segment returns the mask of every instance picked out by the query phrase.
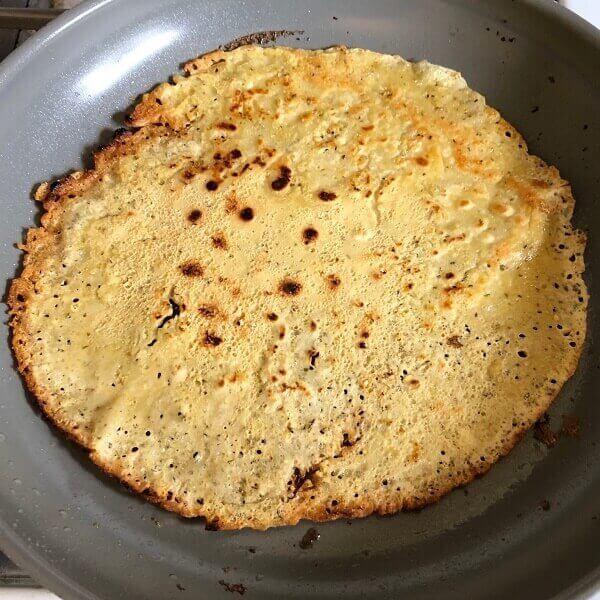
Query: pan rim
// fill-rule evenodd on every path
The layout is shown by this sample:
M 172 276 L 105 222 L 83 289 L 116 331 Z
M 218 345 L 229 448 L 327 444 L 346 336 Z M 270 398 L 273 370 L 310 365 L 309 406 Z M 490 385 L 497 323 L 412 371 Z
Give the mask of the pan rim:
M 100 600 L 99 596 L 84 588 L 71 578 L 66 576 L 47 561 L 42 554 L 32 547 L 0 516 L 0 541 L 3 551 L 13 560 L 19 564 L 26 564 L 34 576 L 37 582 L 66 600 Z M 0 99 L 10 83 L 28 63 L 37 59 L 41 51 L 56 37 L 76 26 L 79 22 L 92 16 L 95 12 L 108 6 L 122 3 L 124 0 L 86 0 L 83 4 L 62 14 L 10 54 L 0 65 Z M 566 8 L 546 0 L 520 0 L 521 4 L 536 11 L 542 16 L 549 17 L 600 52 L 600 30 Z M 590 598 L 600 591 L 600 565 L 582 579 L 558 594 L 555 599 Z

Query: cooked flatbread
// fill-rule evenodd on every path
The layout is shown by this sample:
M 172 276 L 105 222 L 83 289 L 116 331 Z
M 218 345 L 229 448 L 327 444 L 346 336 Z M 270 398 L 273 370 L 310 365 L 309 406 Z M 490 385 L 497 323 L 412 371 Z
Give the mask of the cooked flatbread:
M 574 197 L 557 170 L 529 153 L 522 137 L 451 69 L 358 49 L 335 48 L 322 51 L 246 46 L 230 52 L 215 52 L 186 64 L 184 74 L 146 94 L 130 116 L 131 127 L 95 155 L 95 167 L 42 186 L 37 195 L 46 208 L 41 227 L 27 233 L 24 270 L 10 290 L 14 350 L 24 378 L 50 420 L 89 451 L 92 461 L 152 501 L 188 517 L 204 516 L 213 528 L 267 527 L 295 523 L 300 519 L 326 520 L 421 507 L 488 470 L 546 410 L 577 365 L 585 335 L 587 295 L 582 277 L 585 236 L 570 226 Z

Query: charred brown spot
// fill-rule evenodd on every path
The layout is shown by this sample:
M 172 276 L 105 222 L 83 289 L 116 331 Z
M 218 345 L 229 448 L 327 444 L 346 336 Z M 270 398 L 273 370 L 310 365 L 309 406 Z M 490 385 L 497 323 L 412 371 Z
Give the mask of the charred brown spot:
M 348 433 L 343 433 L 343 438 L 341 446 L 344 447 L 351 447 L 354 445 L 355 441 L 350 439 L 350 437 Z
M 361 331 L 360 336 L 361 338 L 366 339 L 370 337 L 370 332 L 366 330 L 362 330 L 364 331 Z
M 455 285 L 447 287 L 443 289 L 443 293 L 451 295 L 452 294 L 460 293 L 463 288 L 463 287 L 460 283 Z
M 333 192 L 323 190 L 319 192 L 318 197 L 323 201 L 332 201 L 336 199 L 337 198 L 337 194 Z
M 413 289 L 414 285 L 414 284 L 410 282 L 406 284 L 404 288 L 406 290 L 404 291 L 409 291 Z
M 304 229 L 302 236 L 305 244 L 308 244 L 317 239 L 319 234 L 317 230 L 311 227 L 308 227 Z
M 279 286 L 279 290 L 282 294 L 290 296 L 294 296 L 299 294 L 303 286 L 298 282 L 290 279 L 286 279 L 281 282 Z
M 445 274 L 445 279 L 451 279 L 455 277 L 454 273 L 450 272 L 449 272 Z
M 317 325 L 315 321 L 311 321 L 309 325 L 310 331 L 316 331 L 317 327 Z
M 228 248 L 227 240 L 226 239 L 223 233 L 217 233 L 211 237 L 213 247 L 224 250 Z
M 361 349 L 365 349 L 366 347 L 366 343 L 364 341 L 360 341 L 358 344 L 358 347 Z
M 451 347 L 459 348 L 463 347 L 463 345 L 460 340 L 460 337 L 457 335 L 456 335 L 449 337 L 447 340 L 448 345 L 453 346 Z
M 218 189 L 219 185 L 219 183 L 217 181 L 213 180 L 209 180 L 206 184 L 206 186 L 205 186 L 208 191 L 215 191 Z
M 208 318 L 212 318 L 216 316 L 218 310 L 215 306 L 211 305 L 203 305 L 198 308 L 199 313 L 204 316 Z
M 271 184 L 272 189 L 278 191 L 284 189 L 289 183 L 291 179 L 291 169 L 286 166 L 281 166 L 279 169 L 279 175 Z
M 202 212 L 198 209 L 194 209 L 189 212 L 187 216 L 187 220 L 192 223 L 196 223 L 202 216 Z
M 242 155 L 241 151 L 240 150 L 236 148 L 237 149 L 233 149 L 229 154 L 229 158 L 232 159 L 237 159 L 241 157 Z
M 218 336 L 207 331 L 205 334 L 203 341 L 205 346 L 211 346 L 215 347 L 220 345 L 223 341 L 222 338 L 218 337 Z
M 337 289 L 341 283 L 340 279 L 337 275 L 331 274 L 327 276 L 327 282 L 330 289 Z
M 216 127 L 220 129 L 231 131 L 235 131 L 237 128 L 236 124 L 225 122 L 219 122 Z
M 198 262 L 193 260 L 189 260 L 181 264 L 179 268 L 183 275 L 190 277 L 197 277 L 203 275 L 203 268 Z
M 417 164 L 424 166 L 428 165 L 429 163 L 428 159 L 427 159 L 423 157 L 417 157 L 416 160 Z
M 315 484 L 313 478 L 318 471 L 318 467 L 314 466 L 303 472 L 298 468 L 294 467 L 291 478 L 288 482 L 288 485 L 290 489 L 291 498 L 294 498 L 307 481 L 314 486 Z
M 254 212 L 252 208 L 250 207 L 244 207 L 239 211 L 239 215 L 240 219 L 247 222 L 247 221 L 251 221 L 254 217 Z
M 218 531 L 220 528 L 220 524 L 218 518 L 206 522 L 205 529 L 208 531 Z M 245 587 L 244 590 L 245 592 Z M 244 592 L 239 592 L 242 593 Z
M 278 315 L 274 313 L 270 313 L 267 315 L 267 319 L 271 321 L 275 321 L 278 319 Z

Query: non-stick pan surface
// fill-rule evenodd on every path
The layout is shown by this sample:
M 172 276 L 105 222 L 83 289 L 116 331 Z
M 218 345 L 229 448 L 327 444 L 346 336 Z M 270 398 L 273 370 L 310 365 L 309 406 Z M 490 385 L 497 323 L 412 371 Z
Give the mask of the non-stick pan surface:
M 591 301 L 588 342 L 578 371 L 551 410 L 551 426 L 559 428 L 561 414 L 576 414 L 581 420 L 580 439 L 562 438 L 550 451 L 530 435 L 486 476 L 422 512 L 317 525 L 322 538 L 307 550 L 298 546 L 310 523 L 268 531 L 209 532 L 199 520 L 186 521 L 137 499 L 90 464 L 84 454 L 50 428 L 26 394 L 13 365 L 4 324 L 0 349 L 0 525 L 2 547 L 45 585 L 66 598 L 186 599 L 227 598 L 245 590 L 245 598 L 276 599 L 343 598 L 514 598 L 587 597 L 600 585 L 600 345 L 596 281 L 600 264 L 600 32 L 548 0 L 308 0 L 106 0 L 85 5 L 60 18 L 14 53 L 0 70 L 0 278 L 12 278 L 20 258 L 13 245 L 39 217 L 30 196 L 34 184 L 78 166 L 121 120 L 122 113 L 137 95 L 176 71 L 181 62 L 245 34 L 265 30 L 303 30 L 279 42 L 308 48 L 344 44 L 433 61 L 462 71 L 468 81 L 524 133 L 534 151 L 559 168 L 572 184 L 577 201 L 576 224 L 589 232 L 587 262 Z

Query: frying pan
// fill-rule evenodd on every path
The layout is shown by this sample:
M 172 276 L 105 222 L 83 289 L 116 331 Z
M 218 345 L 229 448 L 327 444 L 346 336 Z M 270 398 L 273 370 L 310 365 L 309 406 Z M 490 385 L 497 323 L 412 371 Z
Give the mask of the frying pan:
M 310 523 L 266 531 L 210 532 L 197 520 L 185 520 L 141 501 L 89 464 L 84 454 L 50 428 L 27 395 L 14 368 L 8 343 L 0 343 L 0 530 L 2 548 L 41 583 L 67 599 L 113 599 L 228 598 L 243 591 L 249 599 L 366 598 L 585 598 L 600 590 L 600 374 L 598 306 L 595 282 L 600 268 L 600 178 L 600 32 L 547 0 L 340 0 L 299 2 L 291 0 L 100 0 L 63 15 L 8 58 L 0 69 L 0 209 L 0 278 L 13 278 L 20 259 L 13 243 L 40 217 L 29 195 L 35 183 L 79 166 L 121 121 L 122 115 L 138 94 L 171 75 L 183 61 L 242 35 L 265 30 L 302 30 L 279 41 L 293 46 L 321 47 L 339 43 L 435 62 L 462 71 L 469 82 L 523 132 L 533 151 L 557 166 L 572 184 L 577 202 L 575 224 L 588 232 L 587 279 L 592 296 L 587 344 L 578 371 L 551 409 L 551 426 L 557 428 L 562 414 L 577 414 L 582 425 L 579 439 L 562 438 L 551 451 L 530 435 L 487 475 L 423 511 L 317 525 L 321 538 L 306 550 L 298 545 Z

